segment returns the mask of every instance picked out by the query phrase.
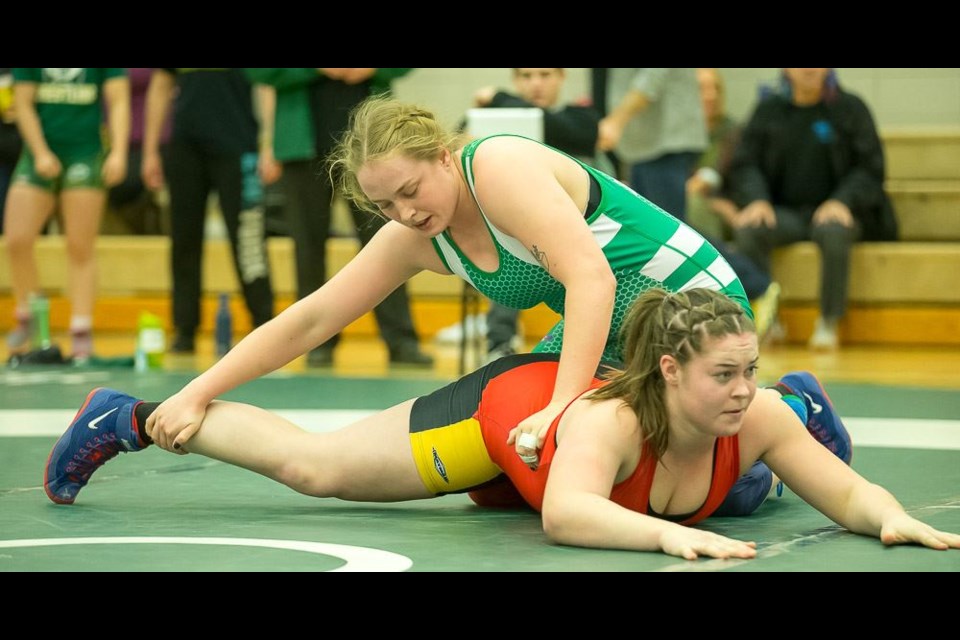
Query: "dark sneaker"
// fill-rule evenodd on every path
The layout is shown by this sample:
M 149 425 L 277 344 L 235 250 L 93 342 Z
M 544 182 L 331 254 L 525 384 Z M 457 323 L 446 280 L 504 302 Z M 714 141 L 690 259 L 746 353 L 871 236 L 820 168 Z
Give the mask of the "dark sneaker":
M 389 350 L 389 360 L 391 365 L 402 365 L 420 367 L 432 367 L 434 362 L 432 357 L 422 352 L 417 344 L 411 344 Z
M 806 403 L 807 417 L 806 428 L 816 439 L 845 463 L 850 464 L 852 457 L 852 440 L 833 404 L 817 378 L 811 372 L 791 372 L 781 378 L 780 382 L 791 390 Z
M 8 361 L 8 365 L 13 368 L 30 365 L 67 365 L 73 363 L 72 359 L 64 357 L 59 345 L 54 344 L 48 347 L 40 349 L 35 349 L 23 354 L 12 354 Z
M 334 365 L 334 354 L 332 348 L 318 347 L 307 353 L 307 366 L 311 368 L 330 367 Z
M 91 391 L 86 400 L 65 432 L 56 443 L 48 459 L 45 471 L 44 488 L 49 498 L 58 504 L 71 504 L 96 470 L 119 453 L 138 451 L 146 447 L 147 443 L 141 441 L 134 423 L 133 410 L 139 402 L 135 398 L 114 390 L 99 388 Z
M 177 354 L 191 354 L 195 353 L 195 336 L 191 333 L 187 333 L 177 332 L 170 348 L 170 353 Z
M 501 358 L 516 354 L 516 351 L 510 343 L 506 343 L 497 346 L 489 350 L 483 362 L 484 365 L 489 364 Z

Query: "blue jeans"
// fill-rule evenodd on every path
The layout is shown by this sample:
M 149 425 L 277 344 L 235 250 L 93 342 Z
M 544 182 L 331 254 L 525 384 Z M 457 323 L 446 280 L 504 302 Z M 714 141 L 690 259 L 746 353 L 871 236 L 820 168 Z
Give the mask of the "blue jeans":
M 696 152 L 680 152 L 666 154 L 652 160 L 634 163 L 630 169 L 631 187 L 642 196 L 680 220 L 684 220 L 686 215 L 686 182 L 700 154 Z

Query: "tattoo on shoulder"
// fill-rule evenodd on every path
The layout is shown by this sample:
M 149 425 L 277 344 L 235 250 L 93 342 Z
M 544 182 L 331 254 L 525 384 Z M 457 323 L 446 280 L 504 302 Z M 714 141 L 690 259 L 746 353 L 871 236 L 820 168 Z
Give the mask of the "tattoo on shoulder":
M 545 252 L 541 251 L 537 245 L 533 245 L 531 250 L 534 257 L 541 266 L 549 273 L 550 271 L 549 260 Z

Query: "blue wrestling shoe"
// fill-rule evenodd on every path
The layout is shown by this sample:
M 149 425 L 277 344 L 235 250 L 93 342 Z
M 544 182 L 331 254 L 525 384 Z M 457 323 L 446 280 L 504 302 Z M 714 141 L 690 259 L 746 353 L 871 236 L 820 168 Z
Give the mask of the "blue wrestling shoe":
M 830 399 L 817 378 L 811 372 L 791 372 L 781 378 L 780 382 L 791 390 L 797 396 L 803 399 L 806 405 L 807 413 L 806 427 L 813 437 L 839 458 L 849 465 L 852 458 L 852 441 L 848 432 L 843 424 Z
M 132 397 L 114 390 L 99 388 L 91 391 L 86 400 L 65 432 L 56 443 L 48 459 L 45 471 L 44 488 L 49 498 L 57 504 L 71 504 L 96 470 L 119 453 L 141 450 L 147 446 L 140 438 L 134 423 L 133 411 L 139 401 Z

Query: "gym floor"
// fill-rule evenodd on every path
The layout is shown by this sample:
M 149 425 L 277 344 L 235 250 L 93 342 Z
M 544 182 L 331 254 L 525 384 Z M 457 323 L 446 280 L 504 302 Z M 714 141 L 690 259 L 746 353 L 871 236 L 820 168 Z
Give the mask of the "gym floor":
M 916 547 L 889 547 L 841 529 L 789 491 L 770 500 L 749 518 L 709 518 L 700 527 L 758 544 L 759 556 L 751 561 L 702 559 L 692 562 L 659 554 L 583 549 L 547 544 L 535 512 L 481 509 L 463 495 L 395 504 L 354 503 L 305 497 L 256 474 L 198 456 L 174 456 L 154 448 L 135 455 L 122 455 L 97 473 L 73 506 L 53 505 L 42 490 L 43 467 L 50 449 L 92 387 L 110 386 L 147 399 L 161 399 L 174 392 L 209 363 L 202 348 L 196 359 L 168 361 L 163 371 L 136 374 L 127 369 L 38 367 L 0 372 L 0 572 L 85 571 L 498 571 L 960 571 L 960 551 L 939 552 Z M 899 355 L 867 350 L 821 357 L 811 364 L 804 350 L 781 347 L 765 351 L 763 371 L 780 373 L 797 368 L 817 369 L 855 440 L 854 469 L 893 492 L 910 513 L 936 527 L 960 533 L 960 386 L 956 352 L 904 350 Z M 336 429 L 367 413 L 436 389 L 456 375 L 456 355 L 436 350 L 437 366 L 425 372 L 385 368 L 379 344 L 356 341 L 342 344 L 333 370 L 307 370 L 296 364 L 224 396 L 278 411 L 309 431 Z M 951 368 L 953 378 L 930 373 Z

